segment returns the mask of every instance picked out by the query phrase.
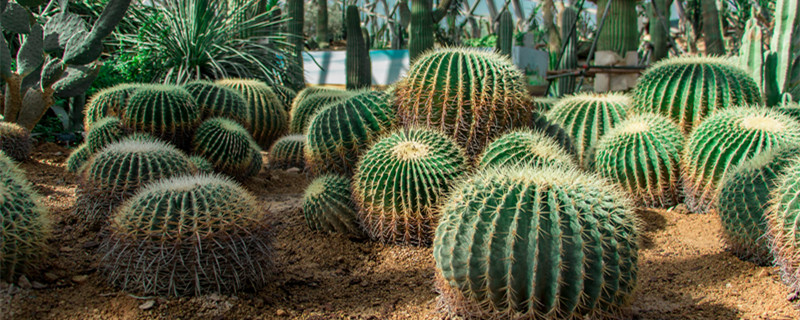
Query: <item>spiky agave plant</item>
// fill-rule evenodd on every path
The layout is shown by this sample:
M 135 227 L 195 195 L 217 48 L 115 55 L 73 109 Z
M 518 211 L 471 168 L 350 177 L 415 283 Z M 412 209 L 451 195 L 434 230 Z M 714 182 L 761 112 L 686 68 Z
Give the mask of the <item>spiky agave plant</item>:
M 638 245 L 637 223 L 630 200 L 620 191 L 598 176 L 580 173 L 574 169 L 515 167 L 485 170 L 457 184 L 443 206 L 441 220 L 436 230 L 433 252 L 436 263 L 436 283 L 445 311 L 466 317 L 486 319 L 576 319 L 615 318 L 621 315 L 632 300 L 637 281 Z
M 248 130 L 261 148 L 268 148 L 280 137 L 285 134 L 288 128 L 288 114 L 282 104 L 278 97 L 272 89 L 264 83 L 257 80 L 243 79 L 223 79 L 216 82 L 219 85 L 236 90 L 244 96 L 248 104 L 249 109 L 247 113 L 249 117 L 248 121 L 251 125 Z
M 199 155 L 207 159 L 217 171 L 238 178 L 244 178 L 248 176 L 254 153 L 258 152 L 260 157 L 260 151 L 255 142 L 246 129 L 237 123 L 228 119 L 218 117 L 207 120 L 200 125 L 192 141 L 192 146 L 193 154 Z
M 193 96 L 197 104 L 201 114 L 201 119 L 206 119 L 214 117 L 223 117 L 237 122 L 246 128 L 250 127 L 248 112 L 249 110 L 246 99 L 238 92 L 232 89 L 214 83 L 209 81 L 200 80 L 198 81 L 193 81 L 183 85 L 183 88 Z
M 720 182 L 726 174 L 738 166 L 760 154 L 771 149 L 800 144 L 800 123 L 781 113 L 773 110 L 753 107 L 735 107 L 718 111 L 710 116 L 694 130 L 689 139 L 682 156 L 683 182 L 687 208 L 693 212 L 704 213 L 712 209 Z
M 160 181 L 145 188 L 123 205 L 114 216 L 109 228 L 109 235 L 101 244 L 101 271 L 110 283 L 124 290 L 149 295 L 167 295 L 171 296 L 198 295 L 211 292 L 234 293 L 247 289 L 257 289 L 266 284 L 272 263 L 272 255 L 268 227 L 264 222 L 265 211 L 259 209 L 256 199 L 240 186 L 226 178 L 214 175 L 179 176 Z
M 122 128 L 121 120 L 116 117 L 110 116 L 101 119 L 93 123 L 92 127 L 90 127 L 86 136 L 86 145 L 89 153 L 94 154 L 110 144 L 121 140 L 125 135 Z
M 596 155 L 596 170 L 601 175 L 618 184 L 631 195 L 637 205 L 649 207 L 670 207 L 680 202 L 680 162 L 684 139 L 680 129 L 669 119 L 663 116 L 652 114 L 641 114 L 620 123 L 603 137 L 598 145 Z
M 275 142 L 268 152 L 267 164 L 269 168 L 280 169 L 286 169 L 294 167 L 301 169 L 305 168 L 305 162 L 303 152 L 306 139 L 305 135 L 297 134 L 292 134 L 284 137 Z
M 511 62 L 509 58 L 496 53 L 465 49 L 451 48 L 429 52 L 419 57 L 411 67 L 406 77 L 399 81 L 394 91 L 399 120 L 403 126 L 418 125 L 439 129 L 455 139 L 466 149 L 469 155 L 478 155 L 484 147 L 505 130 L 528 125 L 533 104 L 525 88 L 522 74 Z
M 562 148 L 553 138 L 539 131 L 521 130 L 517 130 L 499 137 L 487 146 L 483 153 L 479 158 L 478 164 L 481 169 L 485 169 L 491 167 L 506 167 L 523 165 L 537 167 L 545 167 L 553 165 L 562 165 L 571 167 L 575 167 L 574 159 L 572 155 Z
M 88 130 L 94 123 L 106 117 L 112 116 L 121 117 L 124 113 L 128 98 L 134 93 L 137 88 L 141 86 L 141 84 L 127 83 L 125 84 L 119 84 L 109 88 L 104 89 L 98 92 L 91 97 L 84 108 L 84 128 Z
M 346 234 L 358 238 L 362 238 L 364 233 L 358 220 L 355 205 L 352 199 L 351 179 L 337 174 L 325 174 L 316 178 L 306 189 L 303 199 L 303 213 L 308 226 L 312 230 Z
M 181 147 L 185 147 L 200 119 L 200 111 L 191 95 L 184 89 L 177 86 L 167 85 L 142 85 L 129 97 L 127 105 L 121 118 L 124 126 L 132 131 L 147 133 L 173 143 Z
M 452 184 L 469 170 L 468 159 L 459 145 L 439 131 L 417 128 L 398 130 L 379 140 L 363 155 L 358 164 L 353 184 L 354 197 L 360 208 L 359 216 L 369 237 L 382 242 L 418 245 L 429 245 L 432 240 L 433 233 L 438 217 L 437 202 L 449 191 Z
M 303 90 L 293 104 L 290 114 L 290 132 L 298 134 L 304 134 L 307 128 L 311 117 L 326 106 L 332 103 L 338 102 L 352 96 L 352 92 L 340 90 L 316 90 L 316 93 L 304 94 L 312 88 L 308 88 Z
M 771 199 L 766 214 L 767 238 L 769 242 L 769 247 L 774 256 L 774 261 L 781 271 L 783 280 L 794 293 L 800 292 L 800 242 L 797 236 L 799 231 L 797 222 L 800 217 L 800 208 L 798 198 L 800 194 L 800 160 L 794 159 L 784 171 L 783 175 L 778 178 L 775 189 L 770 194 Z
M 2 151 L 8 156 L 18 161 L 25 161 L 29 158 L 32 147 L 30 131 L 21 126 L 14 123 L 0 121 L 0 151 Z

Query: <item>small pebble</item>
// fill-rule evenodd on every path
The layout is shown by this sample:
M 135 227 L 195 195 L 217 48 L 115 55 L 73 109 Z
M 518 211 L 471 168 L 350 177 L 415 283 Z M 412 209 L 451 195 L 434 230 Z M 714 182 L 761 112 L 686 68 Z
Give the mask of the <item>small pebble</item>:
M 72 277 L 72 281 L 79 284 L 87 281 L 88 277 L 87 275 L 77 275 Z
M 33 289 L 44 289 L 48 287 L 46 285 L 41 283 L 37 281 L 33 281 L 32 284 Z
M 277 316 L 279 316 L 283 317 L 288 315 L 288 313 L 286 311 L 282 309 L 278 309 L 276 313 Z
M 154 307 L 155 305 L 155 300 L 148 300 L 139 306 L 138 308 L 142 310 L 148 310 Z
M 59 279 L 59 276 L 51 272 L 48 272 L 44 274 L 45 280 L 46 278 L 49 282 L 53 282 Z
M 60 251 L 63 252 L 70 252 L 74 251 L 74 249 L 70 247 L 66 246 L 64 246 L 60 248 Z
M 300 169 L 296 167 L 293 167 L 288 169 L 285 171 L 288 173 L 299 173 L 300 171 Z
M 31 283 L 25 275 L 21 275 L 18 282 L 19 287 L 26 289 L 28 289 L 32 288 L 32 284 Z

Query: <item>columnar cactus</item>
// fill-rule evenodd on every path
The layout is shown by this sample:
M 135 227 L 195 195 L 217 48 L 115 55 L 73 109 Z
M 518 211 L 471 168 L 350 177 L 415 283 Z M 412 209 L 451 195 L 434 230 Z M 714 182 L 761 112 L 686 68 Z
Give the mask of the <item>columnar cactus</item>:
M 605 94 L 597 94 L 584 93 L 566 97 L 560 100 L 547 115 L 547 118 L 558 124 L 568 132 L 577 151 L 578 163 L 581 167 L 588 170 L 594 168 L 595 150 L 601 137 L 626 118 L 632 102 L 630 98 L 622 94 L 613 93 Z
M 294 167 L 301 169 L 305 168 L 305 162 L 303 152 L 306 139 L 305 135 L 296 134 L 286 136 L 275 142 L 268 152 L 267 164 L 269 168 L 278 169 L 286 169 Z
M 121 84 L 101 90 L 91 97 L 84 108 L 84 128 L 87 130 L 92 127 L 93 123 L 110 116 L 121 117 L 123 114 L 129 97 L 141 85 L 137 84 Z
M 86 137 L 86 141 L 87 151 L 89 154 L 93 154 L 99 151 L 109 144 L 122 140 L 125 135 L 121 126 L 121 119 L 112 116 L 103 118 L 93 124 Z
M 762 153 L 771 149 L 800 144 L 800 123 L 779 112 L 767 109 L 747 107 L 735 107 L 716 112 L 693 131 L 685 148 L 682 159 L 683 181 L 687 207 L 693 212 L 704 213 L 713 208 L 719 184 L 725 175 L 736 167 Z
M 717 110 L 739 105 L 760 104 L 761 96 L 758 86 L 751 76 L 729 59 L 710 57 L 677 57 L 663 60 L 655 64 L 642 75 L 633 92 L 634 108 L 643 112 L 659 113 L 669 117 L 681 127 L 683 133 L 688 134 L 708 116 Z
M 684 139 L 678 127 L 667 118 L 659 115 L 649 114 L 641 114 L 620 123 L 600 140 L 597 149 L 595 166 L 598 173 L 619 185 L 631 195 L 637 205 L 648 207 L 669 207 L 677 204 L 681 201 L 680 190 L 680 162 Z
M 295 60 L 296 67 L 289 70 L 290 81 L 296 90 L 305 86 L 305 82 L 303 68 L 303 59 L 302 54 L 305 41 L 303 31 L 305 9 L 304 11 L 305 0 L 286 0 L 286 12 L 288 16 L 287 27 L 288 39 L 293 48 L 293 55 L 289 58 Z
M 563 169 L 519 167 L 511 169 L 492 169 L 483 171 L 456 185 L 443 207 L 441 220 L 436 230 L 433 252 L 436 263 L 436 282 L 445 310 L 461 316 L 488 319 L 584 319 L 617 318 L 631 302 L 637 281 L 638 245 L 637 223 L 630 200 L 600 177 Z
M 303 150 L 307 168 L 315 175 L 331 172 L 347 175 L 351 174 L 361 153 L 379 136 L 395 125 L 396 121 L 396 115 L 393 108 L 386 102 L 387 97 L 383 92 L 367 91 L 361 91 L 346 99 L 329 105 L 321 110 L 310 120 L 306 136 L 307 140 Z
M 668 49 L 670 33 L 670 20 L 671 18 L 670 9 L 672 5 L 672 0 L 653 0 L 648 8 L 650 43 L 652 44 L 653 48 L 650 60 L 656 62 L 669 57 L 669 49 Z
M 286 133 L 288 126 L 288 115 L 278 97 L 272 89 L 265 84 L 257 80 L 235 79 L 225 79 L 223 80 L 218 80 L 217 84 L 233 89 L 241 93 L 245 98 L 248 104 L 249 110 L 247 113 L 250 118 L 248 120 L 251 126 L 249 130 L 252 136 L 261 148 L 268 148 L 273 142 Z
M 612 51 L 623 57 L 630 51 L 637 51 L 639 45 L 638 22 L 638 15 L 636 9 L 638 1 L 632 0 L 599 0 L 597 3 L 597 22 L 605 14 L 606 18 L 598 37 L 597 49 L 601 51 Z M 608 13 L 605 13 L 605 9 L 609 1 L 611 2 Z
M 432 2 L 427 0 L 411 0 L 410 22 L 409 31 L 409 59 L 413 64 L 419 56 L 434 48 L 434 22 L 432 18 Z
M 245 99 L 240 93 L 232 89 L 214 83 L 209 81 L 193 81 L 183 85 L 183 88 L 193 96 L 201 114 L 201 119 L 206 119 L 214 117 L 222 117 L 230 119 L 239 123 L 246 128 L 250 127 L 248 111 L 249 113 L 249 108 Z
M 191 136 L 200 119 L 200 111 L 191 95 L 185 90 L 177 86 L 165 85 L 142 85 L 129 97 L 127 105 L 121 118 L 124 126 L 134 131 L 148 133 L 183 147 Z
M 514 25 L 513 18 L 509 10 L 505 10 L 501 14 L 499 18 L 499 25 L 498 29 L 496 46 L 495 50 L 502 54 L 506 56 L 511 57 L 512 53 L 515 26 Z
M 16 124 L 7 122 L 0 121 L 0 151 L 2 151 L 8 156 L 18 161 L 25 161 L 29 158 L 32 147 L 32 144 L 30 132 L 26 129 Z
M 359 14 L 358 7 L 354 5 L 349 5 L 346 9 L 346 16 L 345 20 L 347 31 L 346 62 L 345 60 L 346 70 L 346 86 L 348 90 L 367 88 L 371 86 L 372 82 L 371 75 L 371 62 L 369 54 L 369 47 L 368 43 L 364 38 L 361 31 L 361 24 Z
M 83 144 L 75 149 L 66 160 L 66 168 L 68 172 L 74 173 L 78 173 L 79 171 L 92 155 L 93 153 L 89 151 L 87 144 Z
M 145 188 L 121 207 L 114 216 L 109 228 L 110 234 L 101 244 L 101 272 L 111 284 L 127 291 L 149 295 L 167 295 L 171 296 L 198 295 L 214 292 L 234 293 L 249 289 L 257 289 L 266 284 L 271 272 L 272 256 L 268 227 L 264 222 L 266 211 L 259 209 L 256 199 L 240 186 L 224 177 L 210 175 L 176 177 L 160 181 Z
M 577 49 L 578 43 L 577 32 L 569 32 L 575 27 L 579 18 L 578 9 L 571 5 L 564 8 L 561 21 L 561 38 L 564 44 L 560 62 L 557 67 L 564 70 L 571 70 L 578 67 L 578 62 Z M 576 76 L 565 76 L 556 80 L 555 92 L 558 97 L 562 97 L 573 93 L 580 88 L 576 88 Z
M 572 167 L 576 167 L 572 154 L 563 149 L 560 144 L 551 137 L 544 133 L 537 131 L 519 130 L 501 136 L 487 146 L 479 161 L 479 168 L 484 169 L 491 167 L 503 167 L 520 166 L 545 167 L 558 165 Z
M 318 9 L 317 13 L 316 30 L 316 40 L 320 47 L 324 49 L 328 47 L 330 40 L 329 35 L 328 20 L 328 0 L 317 0 Z
M 367 151 L 359 161 L 353 184 L 354 197 L 360 208 L 359 215 L 367 233 L 373 239 L 387 243 L 399 243 L 415 245 L 429 245 L 432 240 L 433 232 L 438 215 L 437 201 L 449 191 L 452 184 L 469 170 L 468 161 L 463 151 L 453 140 L 439 132 L 425 129 L 412 128 L 399 130 L 381 139 Z
M 329 104 L 340 101 L 352 96 L 352 92 L 340 90 L 329 90 L 319 91 L 315 93 L 304 95 L 304 93 L 312 88 L 307 88 L 302 91 L 295 100 L 292 109 L 291 108 L 289 130 L 291 133 L 304 134 L 308 126 L 310 119 L 320 110 Z
M 394 93 L 400 123 L 405 126 L 418 125 L 439 129 L 455 139 L 466 149 L 468 154 L 472 156 L 479 154 L 483 147 L 504 131 L 516 127 L 529 125 L 532 106 L 532 102 L 524 86 L 523 75 L 507 57 L 494 53 L 455 48 L 435 51 L 420 57 L 411 67 L 407 76 L 398 83 Z
M 768 240 L 766 236 L 766 220 L 765 213 L 771 198 L 771 193 L 776 189 L 778 181 L 783 174 L 797 160 L 800 149 L 795 146 L 791 146 L 765 152 L 744 163 L 727 175 L 720 184 L 719 193 L 717 197 L 717 211 L 721 219 L 725 242 L 735 255 L 745 260 L 749 260 L 759 264 L 771 263 L 773 257 L 768 246 Z
M 799 230 L 796 222 L 799 218 L 800 212 L 798 205 L 798 195 L 800 195 L 800 161 L 795 159 L 778 179 L 775 188 L 771 193 L 770 205 L 767 210 L 766 216 L 767 226 L 767 233 L 766 237 L 769 241 L 769 246 L 775 258 L 775 264 L 780 267 L 783 279 L 795 293 L 800 291 L 800 245 L 797 236 Z
M 361 238 L 365 235 L 357 218 L 355 205 L 352 199 L 351 179 L 337 174 L 325 174 L 317 178 L 307 187 L 303 199 L 303 212 L 307 223 L 310 229 L 334 233 L 340 233 L 350 235 L 357 238 Z
M 228 119 L 217 117 L 205 121 L 198 128 L 192 141 L 192 146 L 193 154 L 202 156 L 210 162 L 216 171 L 238 178 L 244 178 L 248 177 L 249 169 L 253 161 L 253 154 L 258 153 L 260 157 L 260 151 L 255 142 L 245 128 L 233 121 Z
M 188 158 L 190 159 L 189 160 L 194 166 L 197 170 L 198 173 L 205 174 L 210 174 L 214 172 L 214 168 L 212 164 L 205 158 L 201 156 L 192 156 Z

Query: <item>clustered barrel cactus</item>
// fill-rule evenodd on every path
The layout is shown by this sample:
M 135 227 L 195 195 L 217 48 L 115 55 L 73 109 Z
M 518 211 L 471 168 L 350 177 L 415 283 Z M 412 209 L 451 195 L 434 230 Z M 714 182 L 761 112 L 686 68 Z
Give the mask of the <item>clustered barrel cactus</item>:
M 777 180 L 775 189 L 771 193 L 771 204 L 766 212 L 767 234 L 770 248 L 775 258 L 775 264 L 779 266 L 782 274 L 782 278 L 794 292 L 800 292 L 800 241 L 796 235 L 800 231 L 796 222 L 800 217 L 800 208 L 798 198 L 800 194 L 800 161 L 794 159 L 784 171 L 783 175 Z
M 192 81 L 182 86 L 195 100 L 201 114 L 201 119 L 206 119 L 214 117 L 223 117 L 237 122 L 246 128 L 250 126 L 248 114 L 249 108 L 245 99 L 240 93 L 229 88 L 207 81 Z
M 491 167 L 506 167 L 523 165 L 537 167 L 545 167 L 557 165 L 562 165 L 571 167 L 575 167 L 574 159 L 572 155 L 561 147 L 556 141 L 546 134 L 537 131 L 519 130 L 501 136 L 488 145 L 479 159 L 479 167 L 483 169 Z
M 121 120 L 116 117 L 107 117 L 101 119 L 93 124 L 90 130 L 88 130 L 86 137 L 86 145 L 89 153 L 93 154 L 99 151 L 109 144 L 119 141 L 124 138 L 125 135 L 121 126 Z
M 352 96 L 352 92 L 341 90 L 314 90 L 314 93 L 306 93 L 314 87 L 302 90 L 294 102 L 290 114 L 289 132 L 303 135 L 307 129 L 310 119 L 320 110 L 326 106 L 333 103 L 338 102 Z
M 84 107 L 84 125 L 85 129 L 91 128 L 94 122 L 109 116 L 120 117 L 123 115 L 129 96 L 141 85 L 137 84 L 121 84 L 101 90 L 92 96 Z
M 14 123 L 4 122 L 0 119 L 0 151 L 2 151 L 8 156 L 18 161 L 24 161 L 28 159 L 32 148 L 32 144 L 30 132 L 26 129 Z
M 207 174 L 214 173 L 214 168 L 212 164 L 205 158 L 201 156 L 192 156 L 188 158 L 190 159 L 189 160 L 197 170 L 198 174 L 199 173 Z
M 253 170 L 254 154 L 258 154 L 258 172 L 261 168 L 260 157 L 260 149 L 246 129 L 234 121 L 224 118 L 216 117 L 205 121 L 198 128 L 192 141 L 193 154 L 199 155 L 207 159 L 217 171 L 238 178 L 244 178 L 251 175 Z
M 66 167 L 67 171 L 73 173 L 77 173 L 89 159 L 92 155 L 87 145 L 83 144 L 74 150 L 66 160 Z
M 351 179 L 337 174 L 324 174 L 313 180 L 306 190 L 303 199 L 303 214 L 310 229 L 328 232 L 346 234 L 360 239 L 364 235 L 357 216 L 355 204 L 352 198 Z
M 275 142 L 268 152 L 267 164 L 269 168 L 286 169 L 294 167 L 304 170 L 305 164 L 304 156 L 303 152 L 306 139 L 305 135 L 297 134 L 286 136 Z
M 297 96 L 298 92 L 286 86 L 282 85 L 275 84 L 270 87 L 280 101 L 284 107 L 284 110 L 288 113 L 290 110 L 293 102 Z
M 148 133 L 172 143 L 180 147 L 185 147 L 200 119 L 200 111 L 191 94 L 182 88 L 168 85 L 142 85 L 133 92 L 128 101 L 121 119 L 124 126 L 134 131 Z
M 577 151 L 568 132 L 558 124 L 548 119 L 545 114 L 537 111 L 533 111 L 531 116 L 532 120 L 530 127 L 534 130 L 542 133 L 552 138 L 566 151 L 575 156 L 577 155 Z
M 248 105 L 248 109 L 247 113 L 250 126 L 248 130 L 260 147 L 265 149 L 270 147 L 274 141 L 286 133 L 288 129 L 288 115 L 281 101 L 272 89 L 264 83 L 257 80 L 241 79 L 223 79 L 216 82 L 218 84 L 228 88 L 233 89 L 243 95 Z

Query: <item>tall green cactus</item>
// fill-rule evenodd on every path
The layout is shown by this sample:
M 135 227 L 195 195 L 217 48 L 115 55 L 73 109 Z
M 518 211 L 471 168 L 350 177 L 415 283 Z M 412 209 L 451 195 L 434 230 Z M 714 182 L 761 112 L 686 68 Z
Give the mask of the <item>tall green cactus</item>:
M 722 56 L 726 54 L 725 43 L 722 34 L 722 27 L 720 19 L 719 11 L 717 7 L 717 0 L 700 0 L 701 4 L 703 19 L 703 32 L 705 35 L 706 55 Z
M 639 45 L 638 22 L 638 16 L 636 10 L 637 0 L 599 0 L 597 3 L 597 22 L 605 13 L 606 17 L 605 22 L 598 36 L 597 50 L 604 51 L 612 51 L 623 57 L 630 51 L 637 51 Z M 604 13 L 609 1 L 611 2 L 608 12 Z
M 791 95 L 794 101 L 800 101 L 800 3 L 795 0 L 777 0 L 774 18 L 775 24 L 770 47 L 775 56 L 775 60 L 774 64 L 777 83 L 777 89 L 781 93 Z M 772 106 L 784 98 L 773 99 Z M 778 94 L 773 93 L 773 97 Z
M 316 40 L 320 47 L 324 49 L 328 47 L 330 38 L 329 39 L 328 16 L 328 0 L 317 0 L 318 10 L 317 14 L 316 35 Z
M 303 66 L 303 59 L 302 55 L 305 41 L 303 32 L 305 11 L 304 6 L 305 0 L 286 0 L 286 10 L 289 20 L 287 23 L 287 31 L 289 43 L 294 47 L 293 56 L 289 59 L 294 59 L 297 67 L 288 71 L 289 81 L 294 89 L 298 90 L 305 87 L 305 82 Z
M 363 36 L 361 26 L 358 7 L 354 5 L 349 5 L 346 10 L 347 45 L 346 48 L 346 86 L 348 90 L 368 88 L 372 85 L 371 74 L 371 64 L 369 54 L 369 47 Z
M 752 75 L 758 86 L 763 92 L 764 88 L 763 78 L 764 58 L 762 33 L 762 29 L 753 13 L 751 13 L 751 17 L 746 23 L 745 29 L 742 36 L 742 43 L 740 48 L 739 55 L 742 64 L 747 66 L 748 72 Z
M 434 23 L 432 19 L 432 5 L 431 0 L 411 0 L 410 38 L 409 41 L 409 58 L 412 63 L 422 54 L 434 48 Z
M 497 36 L 496 48 L 495 49 L 502 54 L 511 57 L 512 53 L 513 44 L 514 36 L 514 29 L 513 18 L 509 10 L 505 10 L 500 16 L 499 20 L 499 24 Z
M 561 61 L 557 68 L 562 69 L 574 69 L 578 67 L 577 52 L 577 32 L 572 32 L 571 37 L 569 32 L 578 20 L 578 10 L 572 6 L 567 6 L 564 10 L 562 15 L 561 30 L 561 38 L 564 43 Z M 556 80 L 556 95 L 560 97 L 576 92 L 576 76 L 566 76 Z
M 672 0 L 653 0 L 649 6 L 649 22 L 650 42 L 653 46 L 653 50 L 650 59 L 651 62 L 656 62 L 669 57 L 669 51 L 668 49 L 670 33 L 670 11 L 672 4 Z

